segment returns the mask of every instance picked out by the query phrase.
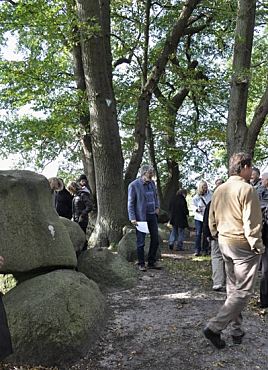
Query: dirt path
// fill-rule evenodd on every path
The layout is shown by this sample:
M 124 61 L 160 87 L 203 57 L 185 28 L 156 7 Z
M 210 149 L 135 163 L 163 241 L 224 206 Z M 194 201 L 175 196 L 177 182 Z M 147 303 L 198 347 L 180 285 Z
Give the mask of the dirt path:
M 207 319 L 214 315 L 224 300 L 225 294 L 211 291 L 209 259 L 200 258 L 193 260 L 189 252 L 177 252 L 171 255 L 166 250 L 163 254 L 163 261 L 164 269 L 160 271 L 149 271 L 140 275 L 139 282 L 137 286 L 129 290 L 109 292 L 107 299 L 111 310 L 111 314 L 102 337 L 96 345 L 95 349 L 84 359 L 75 364 L 71 369 L 106 370 L 125 369 L 134 370 L 169 370 L 232 369 L 239 370 L 268 369 L 268 320 L 265 312 L 259 310 L 254 306 L 254 298 L 243 315 L 246 334 L 242 345 L 233 345 L 228 329 L 223 333 L 227 343 L 226 348 L 220 351 L 213 348 L 202 335 L 202 329 Z

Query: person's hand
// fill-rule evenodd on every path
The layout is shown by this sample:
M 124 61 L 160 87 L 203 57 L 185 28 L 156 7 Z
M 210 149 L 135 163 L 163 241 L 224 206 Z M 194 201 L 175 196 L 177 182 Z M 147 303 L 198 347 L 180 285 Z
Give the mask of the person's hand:
M 1 269 L 4 264 L 4 259 L 1 255 L 0 258 L 0 267 Z
M 131 220 L 132 225 L 136 227 L 138 224 L 136 220 Z
M 160 212 L 159 208 L 156 208 L 155 211 L 156 214 L 159 215 L 159 210 Z

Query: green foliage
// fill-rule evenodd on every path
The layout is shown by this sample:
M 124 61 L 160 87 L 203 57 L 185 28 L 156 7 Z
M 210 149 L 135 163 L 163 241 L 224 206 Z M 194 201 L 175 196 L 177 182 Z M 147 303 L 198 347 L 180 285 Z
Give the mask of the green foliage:
M 100 26 L 93 17 L 84 24 L 78 24 L 73 1 L 53 0 L 18 0 L 16 7 L 7 1 L 0 4 L 0 43 L 4 46 L 10 33 L 16 37 L 19 60 L 0 59 L 0 87 L 1 91 L 0 108 L 5 109 L 7 113 L 0 123 L 0 151 L 4 154 L 21 152 L 26 161 L 31 161 L 34 153 L 35 165 L 41 167 L 63 152 L 70 160 L 79 161 L 80 139 L 84 132 L 80 122 L 80 116 L 88 113 L 88 98 L 77 90 L 73 71 L 72 48 L 79 40 L 79 27 L 90 37 L 100 31 Z M 179 164 L 185 184 L 191 184 L 190 176 L 193 171 L 201 174 L 206 171 L 215 174 L 225 161 L 226 122 L 227 118 L 231 61 L 237 5 L 233 0 L 201 1 L 193 14 L 191 28 L 206 24 L 202 31 L 183 37 L 176 52 L 169 60 L 158 86 L 163 96 L 162 100 L 153 99 L 150 106 L 150 120 L 153 131 L 157 160 L 163 183 L 167 180 L 166 159 L 176 160 Z M 111 18 L 112 32 L 111 39 L 113 62 L 118 66 L 114 69 L 113 78 L 123 152 L 126 166 L 133 151 L 134 140 L 133 133 L 137 108 L 137 100 L 144 83 L 143 69 L 145 52 L 145 44 L 146 2 L 111 0 Z M 180 13 L 183 3 L 169 0 L 152 3 L 150 14 L 148 57 L 148 76 L 162 49 L 165 41 Z M 248 104 L 250 120 L 267 83 L 267 36 L 263 23 L 267 18 L 267 11 L 264 2 L 260 0 L 257 12 L 257 26 L 254 47 L 250 94 Z M 170 105 L 173 98 L 181 88 L 189 88 L 189 94 L 175 116 L 170 113 Z M 266 155 L 265 129 L 264 127 L 256 151 L 258 159 Z M 31 108 L 31 112 L 25 116 L 18 113 L 25 105 Z M 198 65 L 195 70 L 188 68 L 189 62 L 197 61 Z M 173 136 L 176 145 L 169 145 Z M 68 164 L 66 173 L 71 172 Z M 204 78 L 197 78 L 202 73 Z

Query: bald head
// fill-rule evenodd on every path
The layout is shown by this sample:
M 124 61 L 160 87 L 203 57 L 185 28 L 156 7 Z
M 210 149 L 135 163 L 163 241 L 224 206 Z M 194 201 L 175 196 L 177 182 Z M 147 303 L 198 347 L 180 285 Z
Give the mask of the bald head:
M 266 173 L 263 173 L 261 177 L 262 185 L 264 187 L 268 188 L 268 172 L 264 172 Z

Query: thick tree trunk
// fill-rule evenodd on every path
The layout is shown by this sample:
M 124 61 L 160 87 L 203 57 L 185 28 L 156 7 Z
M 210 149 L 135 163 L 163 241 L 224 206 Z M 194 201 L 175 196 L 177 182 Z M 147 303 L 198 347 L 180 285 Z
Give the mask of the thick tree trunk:
M 148 119 L 149 107 L 153 92 L 157 85 L 164 71 L 170 55 L 175 52 L 180 39 L 184 34 L 184 32 L 187 27 L 190 16 L 200 1 L 201 0 L 187 0 L 183 8 L 178 20 L 173 28 L 171 33 L 167 38 L 163 48 L 163 50 L 156 62 L 148 79 L 142 90 L 138 99 L 137 112 L 135 122 L 135 132 L 134 136 L 135 140 L 135 144 L 131 158 L 125 174 L 125 186 L 127 187 L 129 183 L 135 179 L 142 160 L 145 142 L 146 127 Z
M 228 159 L 234 152 L 238 152 L 243 150 L 252 152 L 253 148 L 248 148 L 248 129 L 246 123 L 248 92 L 250 79 L 251 56 L 255 22 L 256 0 L 238 0 L 238 8 L 237 23 L 235 33 L 235 40 L 233 60 L 233 75 L 231 85 L 231 89 L 227 128 L 227 145 Z
M 178 112 L 189 92 L 189 88 L 183 88 L 170 100 L 172 101 L 167 102 L 168 114 L 169 119 L 167 123 L 169 130 L 169 134 L 167 138 L 167 144 L 169 148 L 176 149 L 176 142 L 175 138 L 176 136 L 175 132 L 177 112 Z M 167 161 L 168 173 L 168 177 L 167 181 L 163 190 L 163 198 L 162 209 L 168 210 L 171 199 L 173 198 L 180 185 L 179 176 L 180 178 L 179 163 L 172 158 L 168 158 Z
M 90 243 L 99 246 L 107 246 L 112 242 L 116 242 L 121 238 L 123 225 L 125 220 L 124 215 L 123 163 L 114 95 L 111 84 L 110 73 L 107 67 L 107 55 L 106 50 L 107 44 L 104 39 L 101 14 L 100 4 L 98 0 L 77 0 L 78 18 L 82 25 L 81 29 L 81 41 L 83 60 L 83 64 L 90 107 L 90 119 L 92 144 L 95 168 L 97 195 L 98 215 L 95 229 L 90 239 Z M 94 25 L 94 31 L 90 29 L 90 25 Z M 88 25 L 88 28 L 83 25 Z M 105 1 L 109 4 L 108 0 Z

